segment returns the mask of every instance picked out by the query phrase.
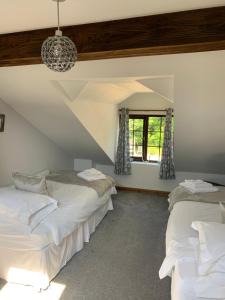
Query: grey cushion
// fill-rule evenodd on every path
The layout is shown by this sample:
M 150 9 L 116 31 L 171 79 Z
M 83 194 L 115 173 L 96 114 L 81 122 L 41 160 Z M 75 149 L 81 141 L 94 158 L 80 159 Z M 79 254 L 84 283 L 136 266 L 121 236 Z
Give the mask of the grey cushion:
M 32 176 L 19 173 L 13 173 L 12 176 L 16 189 L 17 189 L 30 192 L 42 194 L 48 194 L 46 184 L 45 177 L 36 176 Z

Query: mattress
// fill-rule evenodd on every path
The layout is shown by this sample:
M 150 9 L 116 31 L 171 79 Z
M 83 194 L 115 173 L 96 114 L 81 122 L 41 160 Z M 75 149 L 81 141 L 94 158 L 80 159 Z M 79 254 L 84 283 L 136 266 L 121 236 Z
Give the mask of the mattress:
M 218 204 L 203 203 L 199 202 L 195 202 L 181 201 L 183 202 L 176 203 L 169 217 L 166 235 L 166 250 L 168 253 L 169 246 L 172 241 L 176 241 L 180 243 L 185 243 L 189 237 L 197 237 L 197 232 L 191 228 L 191 223 L 194 221 L 198 221 L 215 222 L 222 223 L 222 218 L 220 208 Z M 202 298 L 196 298 L 194 288 L 197 277 L 197 267 L 196 258 L 193 252 L 189 252 L 189 253 L 178 260 L 172 274 L 171 297 L 172 300 L 207 300 Z
M 24 234 L 17 229 L 12 227 L 10 232 L 5 233 L 1 231 L 0 238 L 0 277 L 10 282 L 18 283 L 26 285 L 31 285 L 39 289 L 44 289 L 48 287 L 50 281 L 76 252 L 80 251 L 83 247 L 84 243 L 89 241 L 90 235 L 94 232 L 96 227 L 104 217 L 108 210 L 113 210 L 111 194 L 115 193 L 115 188 L 107 190 L 102 197 L 98 197 L 96 191 L 90 188 L 79 186 L 57 183 L 52 182 L 52 191 L 53 195 L 59 202 L 59 208 L 48 216 L 30 235 Z

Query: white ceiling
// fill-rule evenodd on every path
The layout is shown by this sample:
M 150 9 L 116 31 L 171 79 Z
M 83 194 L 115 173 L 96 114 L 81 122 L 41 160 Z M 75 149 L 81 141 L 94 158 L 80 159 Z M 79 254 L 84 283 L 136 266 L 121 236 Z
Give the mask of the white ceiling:
M 58 83 L 62 89 L 63 93 L 67 95 L 68 100 L 72 101 L 94 101 L 115 104 L 117 104 L 123 101 L 127 98 L 136 93 L 150 93 L 154 92 L 150 88 L 143 85 L 137 81 L 133 79 L 124 79 L 120 81 L 116 80 L 88 80 L 85 85 L 83 80 L 67 80 L 59 81 Z
M 101 0 L 68 0 L 61 4 L 61 23 L 64 25 L 69 25 L 86 23 L 125 18 L 139 16 L 162 13 L 186 10 L 225 5 L 225 0 L 164 0 L 115 0 L 111 1 Z M 56 3 L 50 0 L 16 0 L 12 1 L 1 1 L 0 18 L 0 33 L 4 33 L 49 27 L 54 27 L 56 24 Z
M 108 78 L 73 80 L 65 80 L 53 81 L 53 84 L 57 90 L 61 92 L 67 99 L 72 102 L 77 101 L 88 101 L 101 102 L 111 104 L 118 104 L 122 102 L 126 99 L 137 93 L 153 93 L 158 95 L 171 102 L 173 102 L 173 80 L 174 80 L 172 76 L 168 76 L 162 77 L 163 76 L 154 78 L 150 77 L 138 78 Z

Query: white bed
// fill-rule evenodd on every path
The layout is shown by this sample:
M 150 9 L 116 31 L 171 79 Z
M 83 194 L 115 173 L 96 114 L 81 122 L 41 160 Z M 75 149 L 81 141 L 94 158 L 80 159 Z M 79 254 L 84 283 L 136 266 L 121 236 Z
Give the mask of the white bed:
M 90 236 L 109 210 L 113 209 L 111 195 L 116 192 L 114 187 L 107 190 L 103 196 L 99 197 L 96 191 L 91 188 L 77 185 L 67 184 L 52 181 L 48 183 L 48 188 L 51 192 L 51 196 L 58 200 L 59 208 L 53 212 L 39 225 L 34 230 L 31 234 L 25 234 L 17 227 L 9 226 L 6 232 L 5 228 L 0 226 L 0 278 L 4 279 L 9 282 L 31 285 L 39 289 L 46 289 L 51 281 L 74 254 L 82 249 L 85 242 L 89 241 Z
M 169 218 L 166 235 L 166 251 L 168 255 L 171 244 L 175 241 L 180 245 L 184 245 L 184 249 L 180 249 L 181 256 L 177 261 L 173 270 L 172 274 L 171 297 L 172 300 L 206 300 L 206 298 L 197 298 L 195 292 L 195 287 L 197 276 L 197 262 L 196 257 L 192 248 L 188 248 L 187 243 L 189 237 L 197 238 L 197 231 L 193 230 L 191 227 L 192 222 L 197 220 L 207 222 L 215 222 L 222 223 L 221 211 L 219 205 L 217 204 L 204 203 L 187 201 L 181 201 L 183 202 L 176 203 Z

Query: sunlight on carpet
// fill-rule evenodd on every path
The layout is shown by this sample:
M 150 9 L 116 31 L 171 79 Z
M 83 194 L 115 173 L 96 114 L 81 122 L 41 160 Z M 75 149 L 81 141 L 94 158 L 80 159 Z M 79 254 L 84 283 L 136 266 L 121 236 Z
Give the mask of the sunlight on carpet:
M 32 287 L 20 285 L 19 284 L 7 283 L 0 289 L 0 300 L 13 300 L 17 299 L 30 300 L 60 300 L 61 297 L 66 287 L 65 285 L 54 282 L 51 282 L 50 286 L 49 287 L 46 291 L 38 292 Z

